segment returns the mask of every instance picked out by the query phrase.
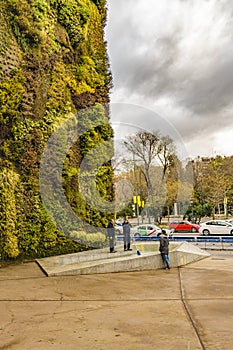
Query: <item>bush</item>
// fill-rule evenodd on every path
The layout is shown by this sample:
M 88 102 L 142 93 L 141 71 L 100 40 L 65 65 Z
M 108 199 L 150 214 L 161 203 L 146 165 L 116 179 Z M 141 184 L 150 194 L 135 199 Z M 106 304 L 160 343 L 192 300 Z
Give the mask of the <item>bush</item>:
M 105 245 L 106 241 L 106 237 L 103 233 L 99 232 L 95 233 L 87 233 L 84 231 L 72 231 L 70 235 L 71 238 L 76 240 L 80 243 L 86 246 L 96 248 L 101 248 Z

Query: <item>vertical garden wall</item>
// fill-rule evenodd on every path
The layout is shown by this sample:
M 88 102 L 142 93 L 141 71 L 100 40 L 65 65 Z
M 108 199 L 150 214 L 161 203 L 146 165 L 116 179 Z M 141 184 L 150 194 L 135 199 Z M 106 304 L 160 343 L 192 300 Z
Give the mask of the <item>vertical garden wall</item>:
M 72 114 L 77 115 L 77 123 L 85 123 L 85 118 L 79 122 L 78 112 L 89 107 L 96 107 L 106 117 L 108 113 L 109 92 L 111 81 L 103 29 L 106 21 L 106 0 L 3 0 L 0 3 L 0 259 L 43 256 L 80 250 L 84 248 L 68 239 L 56 226 L 49 216 L 41 200 L 39 182 L 39 176 L 41 157 L 47 142 L 55 130 Z M 96 127 L 90 126 L 71 148 L 64 162 L 63 175 L 63 186 L 69 204 L 77 215 L 84 221 L 96 227 L 105 227 L 108 219 L 107 215 L 88 205 L 80 193 L 78 177 L 79 167 L 85 154 L 99 142 L 110 139 L 113 133 L 109 123 Z M 98 189 L 104 199 L 110 201 L 113 197 L 113 174 L 110 162 L 107 162 L 100 167 L 96 180 Z

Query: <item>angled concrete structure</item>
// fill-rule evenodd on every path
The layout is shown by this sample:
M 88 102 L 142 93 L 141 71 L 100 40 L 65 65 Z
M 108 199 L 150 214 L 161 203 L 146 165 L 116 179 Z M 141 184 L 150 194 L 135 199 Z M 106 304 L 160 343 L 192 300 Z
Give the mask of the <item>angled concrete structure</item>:
M 117 252 L 113 254 L 109 253 L 109 249 L 107 248 L 93 250 L 77 253 L 45 258 L 36 260 L 39 265 L 48 276 L 90 274 L 98 274 L 117 272 L 159 269 L 164 267 L 159 250 L 159 242 L 144 242 L 136 245 L 132 245 L 133 250 L 124 252 L 122 245 L 117 247 L 116 246 Z M 181 266 L 208 257 L 210 254 L 191 244 L 186 242 L 179 243 L 171 242 L 170 245 L 170 255 L 171 268 Z M 140 251 L 141 255 L 136 254 L 138 249 Z

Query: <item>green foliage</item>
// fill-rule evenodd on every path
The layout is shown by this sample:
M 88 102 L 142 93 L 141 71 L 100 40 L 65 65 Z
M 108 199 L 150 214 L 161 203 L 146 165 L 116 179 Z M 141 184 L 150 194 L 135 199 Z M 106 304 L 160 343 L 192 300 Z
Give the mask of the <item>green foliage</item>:
M 0 258 L 15 258 L 19 255 L 18 242 L 16 223 L 17 217 L 16 209 L 15 186 L 19 179 L 17 174 L 11 169 L 5 169 L 0 170 Z
M 23 50 L 25 50 L 32 45 L 37 45 L 41 43 L 45 40 L 45 32 L 43 26 L 47 14 L 48 8 L 48 2 L 44 0 L 35 0 L 31 2 L 24 0 L 7 0 L 7 10 L 9 11 L 11 24 L 14 32 Z
M 231 211 L 233 200 L 232 194 L 233 192 L 233 178 L 232 173 L 233 161 L 233 157 L 225 157 L 217 156 L 214 158 L 199 158 L 192 164 L 194 172 L 194 182 L 193 205 L 189 209 L 188 214 L 192 212 L 196 219 L 205 216 L 210 216 L 214 217 L 217 214 L 224 213 L 227 217 L 228 213 L 225 210 Z M 224 209 L 224 202 L 227 198 L 227 205 Z
M 191 217 L 193 219 L 195 218 L 198 222 L 203 217 L 210 217 L 212 213 L 213 208 L 211 204 L 209 203 L 203 203 L 205 204 L 198 203 L 194 203 L 193 205 L 189 207 L 186 213 L 186 215 Z
M 24 79 L 21 71 L 17 70 L 12 70 L 10 77 L 0 82 L 0 107 L 1 105 L 0 114 L 0 124 L 11 124 L 13 118 L 19 116 L 19 111 L 18 111 L 20 103 L 22 99 L 22 95 L 24 91 L 23 84 Z
M 66 174 L 64 181 L 66 191 L 66 195 L 73 209 L 82 220 L 91 224 L 97 227 L 106 226 L 107 218 L 101 212 L 98 205 L 99 199 L 95 197 L 95 192 L 96 188 L 99 196 L 101 201 L 113 201 L 113 172 L 109 160 L 111 156 L 109 152 L 111 144 L 111 139 L 113 135 L 113 130 L 107 122 L 104 109 L 101 105 L 97 105 L 92 108 L 83 111 L 79 114 L 78 119 L 80 134 L 79 140 L 81 161 L 85 156 L 86 167 L 86 171 L 81 174 L 78 171 L 74 172 L 74 168 L 72 168 L 72 178 L 67 170 L 71 164 L 69 165 L 70 160 L 72 156 L 67 159 L 67 162 L 64 167 L 64 174 Z M 77 192 L 80 185 L 80 181 L 88 183 L 88 192 L 92 193 L 92 199 L 95 203 L 95 208 L 85 202 L 87 201 Z M 67 185 L 73 183 L 73 186 Z M 77 198 L 79 204 L 77 207 Z M 106 147 L 105 145 L 104 141 L 106 141 Z
M 63 174 L 64 189 L 71 207 L 80 219 L 96 227 L 106 226 L 107 216 L 87 204 L 79 191 L 79 167 L 84 156 L 104 140 L 110 140 L 113 133 L 101 104 L 109 101 L 108 93 L 111 86 L 111 75 L 109 69 L 103 30 L 106 12 L 105 1 L 77 0 L 2 0 L 0 8 L 4 21 L 0 20 L 0 60 L 4 56 L 5 67 L 1 67 L 0 86 L 0 170 L 1 181 L 0 186 L 0 259 L 35 257 L 74 252 L 86 249 L 86 244 L 82 246 L 68 238 L 57 228 L 41 202 L 39 184 L 39 171 L 41 155 L 49 137 L 63 121 L 67 120 L 71 113 L 77 114 L 77 121 L 84 133 L 70 150 L 64 165 Z M 110 163 L 105 163 L 99 170 L 96 182 L 102 197 L 109 200 L 113 197 L 112 179 L 113 175 Z M 77 229 L 63 216 L 63 232 L 69 233 Z M 80 109 L 95 105 L 95 112 L 80 113 Z M 56 213 L 60 215 L 59 201 L 51 204 Z M 95 237 L 94 241 L 101 242 L 101 237 Z
M 58 21 L 65 27 L 69 35 L 70 41 L 74 49 L 76 49 L 84 39 L 84 34 L 82 30 L 82 25 L 86 23 L 90 14 L 90 10 L 86 3 L 88 1 L 66 0 L 61 0 L 59 3 Z
M 81 77 L 90 88 L 89 87 L 90 92 L 95 91 L 90 89 L 93 86 L 103 86 L 105 82 L 104 76 L 103 76 L 97 72 L 94 60 L 87 56 L 82 56 L 82 64 L 78 66 L 77 71 L 77 78 L 80 77 Z
M 133 217 L 134 213 L 133 207 L 133 203 L 132 201 L 128 203 L 127 203 L 125 207 L 119 211 L 117 213 L 117 218 L 126 217 L 126 216 Z

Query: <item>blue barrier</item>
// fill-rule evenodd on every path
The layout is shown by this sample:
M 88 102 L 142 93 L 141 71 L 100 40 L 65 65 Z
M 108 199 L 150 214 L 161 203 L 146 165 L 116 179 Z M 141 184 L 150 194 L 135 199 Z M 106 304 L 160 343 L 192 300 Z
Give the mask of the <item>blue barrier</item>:
M 133 240 L 138 241 L 159 241 L 160 237 L 156 236 L 149 237 L 147 236 L 143 236 L 141 237 L 134 237 Z
M 182 241 L 195 242 L 196 240 L 195 238 L 197 237 L 183 236 L 172 236 L 174 237 L 169 237 L 170 240 L 175 241 Z
M 197 237 L 197 241 L 200 242 L 213 242 L 217 243 L 222 241 L 221 240 L 220 237 Z
M 169 236 L 169 240 L 172 241 L 178 241 L 197 242 L 201 243 L 199 242 L 208 243 L 206 242 L 213 243 L 233 243 L 233 236 L 208 236 Z M 132 242 L 133 241 L 159 241 L 160 237 L 158 236 L 144 236 L 140 237 L 131 237 Z M 122 241 L 124 236 L 120 235 L 122 236 L 117 236 L 117 240 Z
M 222 242 L 229 243 L 233 243 L 233 237 L 228 237 L 230 238 L 224 237 L 222 237 Z

